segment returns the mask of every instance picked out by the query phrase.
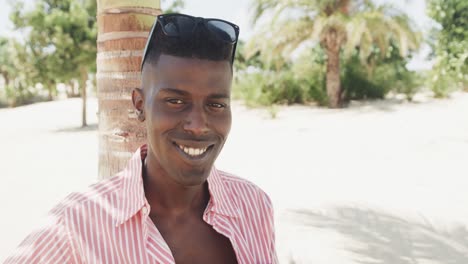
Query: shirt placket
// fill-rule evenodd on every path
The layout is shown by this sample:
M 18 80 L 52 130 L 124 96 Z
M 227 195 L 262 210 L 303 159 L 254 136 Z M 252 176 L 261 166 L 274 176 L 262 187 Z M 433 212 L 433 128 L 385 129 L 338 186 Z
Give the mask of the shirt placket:
M 237 261 L 240 264 L 245 264 L 256 263 L 251 253 L 246 250 L 242 250 L 248 248 L 245 240 L 242 239 L 235 231 L 235 226 L 236 224 L 232 218 L 230 217 L 218 214 L 212 211 L 205 213 L 203 218 L 205 222 L 212 226 L 215 231 L 229 239 L 236 255 Z
M 175 261 L 171 251 L 168 245 L 157 228 L 154 224 L 149 216 L 149 208 L 147 211 L 148 213 L 144 216 L 142 221 L 144 221 L 143 228 L 145 237 L 147 253 L 152 257 L 155 263 L 166 264 L 175 264 Z

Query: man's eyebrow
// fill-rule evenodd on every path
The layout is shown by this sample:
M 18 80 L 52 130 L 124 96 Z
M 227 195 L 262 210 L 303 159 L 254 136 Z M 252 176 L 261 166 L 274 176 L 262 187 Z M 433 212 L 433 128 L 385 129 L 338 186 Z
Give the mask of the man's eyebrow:
M 160 91 L 159 92 L 173 93 L 178 94 L 182 96 L 186 96 L 190 94 L 189 93 L 183 90 L 178 89 L 174 88 L 162 88 L 158 90 Z M 212 93 L 214 94 L 210 94 L 208 97 L 212 99 L 228 99 L 230 98 L 229 94 L 223 93 Z
M 213 93 L 215 94 L 211 94 L 210 93 L 209 98 L 214 99 L 228 99 L 231 97 L 227 94 L 223 93 Z
M 183 96 L 188 95 L 189 93 L 185 91 L 173 88 L 162 88 L 158 90 L 160 91 L 159 92 L 175 93 Z

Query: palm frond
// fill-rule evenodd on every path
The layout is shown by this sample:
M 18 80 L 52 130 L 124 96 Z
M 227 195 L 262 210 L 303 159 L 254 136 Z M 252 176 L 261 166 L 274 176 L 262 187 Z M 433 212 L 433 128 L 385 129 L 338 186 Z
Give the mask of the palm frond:
M 272 9 L 277 5 L 278 1 L 276 0 L 256 0 L 254 1 L 253 1 L 251 6 L 251 10 L 253 10 L 252 19 L 252 24 L 255 24 L 264 14 Z
M 265 25 L 247 46 L 247 54 L 254 54 L 259 51 L 265 56 L 271 58 L 275 56 L 287 57 L 305 42 L 315 41 L 323 44 L 328 32 L 332 31 L 338 34 L 339 42 L 343 49 L 346 57 L 358 50 L 361 61 L 366 62 L 371 54 L 374 54 L 377 47 L 381 56 L 386 56 L 389 46 L 396 43 L 399 47 L 401 56 L 406 56 L 409 51 L 417 49 L 421 41 L 421 36 L 416 30 L 409 17 L 399 10 L 388 4 L 376 5 L 370 0 L 357 0 L 353 1 L 341 0 L 254 0 L 254 21 L 257 22 L 260 17 L 268 18 L 269 23 Z M 345 13 L 342 9 L 347 8 Z
M 247 57 L 260 51 L 262 55 L 267 61 L 271 61 L 273 57 L 281 56 L 282 57 L 287 57 L 302 43 L 307 40 L 311 39 L 314 23 L 307 18 L 303 18 L 300 20 L 290 21 L 286 21 L 280 26 L 273 28 L 264 28 L 261 33 L 252 38 L 250 42 L 246 45 Z M 270 39 L 270 41 L 265 41 L 265 39 Z

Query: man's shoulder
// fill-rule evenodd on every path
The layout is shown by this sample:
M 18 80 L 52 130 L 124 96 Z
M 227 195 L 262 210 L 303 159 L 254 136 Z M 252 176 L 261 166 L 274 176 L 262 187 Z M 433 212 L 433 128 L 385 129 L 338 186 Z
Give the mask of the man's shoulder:
M 239 184 L 246 187 L 256 189 L 261 190 L 257 185 L 248 180 L 244 178 L 242 178 L 234 174 L 221 170 L 217 169 L 218 174 L 225 183 L 232 184 Z
M 89 186 L 86 190 L 79 192 L 74 192 L 70 194 L 55 206 L 49 213 L 56 216 L 62 216 L 67 213 L 74 210 L 80 210 L 87 207 L 91 205 L 102 205 L 106 204 L 109 205 L 110 200 L 116 200 L 116 198 L 110 198 L 115 194 L 121 189 L 122 179 L 122 175 L 119 173 L 107 179 L 101 180 Z
M 218 170 L 218 173 L 221 179 L 229 189 L 230 193 L 236 197 L 241 199 L 238 200 L 244 201 L 247 199 L 257 202 L 264 203 L 269 207 L 272 206 L 270 198 L 266 192 L 257 185 L 250 181 L 246 179 L 222 170 Z

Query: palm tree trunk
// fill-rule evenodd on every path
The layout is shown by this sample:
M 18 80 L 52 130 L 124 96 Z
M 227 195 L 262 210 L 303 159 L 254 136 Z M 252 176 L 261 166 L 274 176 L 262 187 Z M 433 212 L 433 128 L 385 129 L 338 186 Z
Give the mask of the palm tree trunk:
M 326 40 L 325 47 L 327 55 L 327 61 L 326 84 L 327 92 L 329 103 L 329 108 L 340 108 L 342 105 L 341 95 L 342 93 L 341 89 L 340 74 L 340 42 L 338 38 L 336 30 L 331 30 L 327 35 Z
M 161 13 L 159 0 L 97 0 L 98 11 L 97 70 L 97 79 L 99 114 L 99 178 L 109 177 L 122 170 L 134 151 L 140 146 L 146 142 L 146 131 L 144 126 L 137 121 L 131 99 L 132 90 L 141 86 L 140 81 L 140 63 L 143 50 L 145 46 L 147 37 L 155 16 Z

